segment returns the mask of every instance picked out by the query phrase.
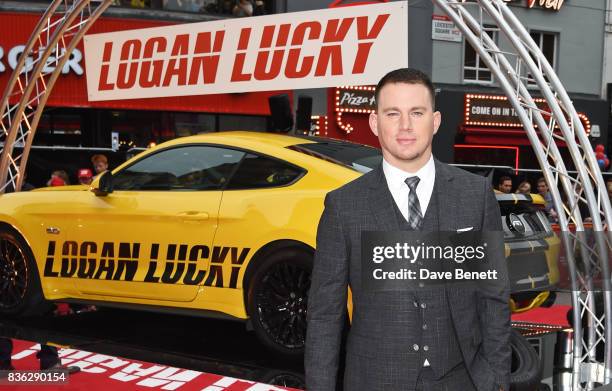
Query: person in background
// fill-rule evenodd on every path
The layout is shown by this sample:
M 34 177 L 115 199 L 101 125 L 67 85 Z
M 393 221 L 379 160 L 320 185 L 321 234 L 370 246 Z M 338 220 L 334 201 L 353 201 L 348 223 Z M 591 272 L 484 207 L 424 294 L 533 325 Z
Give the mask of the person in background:
M 537 189 L 538 193 L 544 198 L 545 202 L 545 210 L 549 219 L 549 221 L 553 222 L 557 222 L 558 218 L 557 212 L 555 211 L 551 193 L 550 192 L 546 181 L 543 177 L 539 177 L 537 184 Z
M 243 17 L 252 16 L 253 14 L 254 6 L 253 8 L 253 3 L 249 0 L 237 0 L 236 4 L 233 9 L 232 12 L 235 17 Z
M 512 179 L 508 176 L 501 176 L 498 182 L 498 190 L 503 193 L 507 194 L 511 193 L 512 187 Z
M 67 370 L 68 374 L 73 374 L 80 371 L 80 367 L 76 366 L 65 366 L 61 363 L 61 359 L 59 357 L 57 347 L 41 343 L 41 348 L 39 352 L 37 352 L 36 356 L 40 361 L 40 369 L 44 371 L 52 371 Z M 13 344 L 11 338 L 0 337 L 0 371 L 11 371 L 16 370 L 12 364 L 11 356 L 13 348 Z
M 256 1 L 255 2 L 255 7 L 253 12 L 253 16 L 257 16 L 264 15 L 266 14 L 265 7 L 265 2 L 262 0 L 258 0 Z
M 78 170 L 78 174 L 77 175 L 79 183 L 80 184 L 85 185 L 89 185 L 91 184 L 93 179 L 93 175 L 91 170 L 87 168 L 83 168 Z
M 527 181 L 522 181 L 519 185 L 516 192 L 518 194 L 527 194 L 527 195 L 531 193 L 531 184 Z
M 93 165 L 96 175 L 97 175 L 107 170 L 108 170 L 108 160 L 106 156 L 102 154 L 97 154 L 92 156 L 91 161 Z
M 51 177 L 47 182 L 46 185 L 49 186 L 63 186 L 68 185 L 70 184 L 69 180 L 68 175 L 65 170 L 56 170 L 52 172 Z

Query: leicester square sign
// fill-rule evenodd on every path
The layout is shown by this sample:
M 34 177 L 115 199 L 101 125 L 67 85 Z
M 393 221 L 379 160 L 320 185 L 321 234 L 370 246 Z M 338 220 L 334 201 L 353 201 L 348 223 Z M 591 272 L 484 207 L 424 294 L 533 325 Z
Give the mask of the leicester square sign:
M 94 101 L 229 93 L 374 84 L 388 71 L 408 65 L 408 42 L 407 1 L 386 3 L 215 21 L 88 35 L 84 37 L 88 99 Z

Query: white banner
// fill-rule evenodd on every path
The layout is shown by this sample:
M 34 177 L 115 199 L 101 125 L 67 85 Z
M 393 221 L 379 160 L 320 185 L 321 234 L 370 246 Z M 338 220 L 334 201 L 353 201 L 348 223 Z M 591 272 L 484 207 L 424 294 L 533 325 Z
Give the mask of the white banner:
M 385 3 L 252 17 L 89 35 L 84 37 L 88 98 L 92 101 L 244 92 L 375 84 L 389 70 L 408 66 L 408 32 L 407 1 Z

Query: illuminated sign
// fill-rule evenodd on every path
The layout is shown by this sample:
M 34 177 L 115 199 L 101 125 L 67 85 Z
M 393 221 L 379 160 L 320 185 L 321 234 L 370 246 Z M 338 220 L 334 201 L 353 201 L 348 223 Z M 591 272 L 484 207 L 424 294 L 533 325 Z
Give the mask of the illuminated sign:
M 343 113 L 357 113 L 368 114 L 375 111 L 375 95 L 374 93 L 375 87 L 371 86 L 346 86 L 336 88 L 335 93 L 335 100 L 336 122 L 339 127 L 349 135 L 353 130 L 352 125 L 343 122 L 342 117 Z
M 470 94 L 466 94 L 465 99 L 465 106 L 464 125 L 485 126 L 503 128 L 524 128 L 519 118 L 518 115 L 506 96 L 498 95 Z M 536 105 L 542 112 L 544 119 L 548 122 L 549 116 L 545 114 L 551 111 L 545 99 L 541 98 L 533 98 Z M 591 125 L 587 116 L 581 112 L 577 114 L 582 121 L 586 132 L 589 133 Z
M 346 87 L 341 87 L 336 90 L 337 101 L 336 111 L 355 112 L 369 113 L 374 111 L 375 107 L 375 98 L 373 89 L 368 88 Z

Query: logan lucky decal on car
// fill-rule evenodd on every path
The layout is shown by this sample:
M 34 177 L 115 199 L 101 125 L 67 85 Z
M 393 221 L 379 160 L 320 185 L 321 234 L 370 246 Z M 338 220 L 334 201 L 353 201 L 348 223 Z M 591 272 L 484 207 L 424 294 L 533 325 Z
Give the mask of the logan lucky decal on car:
M 226 246 L 214 246 L 211 251 L 207 245 L 166 244 L 164 257 L 160 259 L 160 243 L 152 243 L 147 257 L 141 257 L 141 243 L 125 243 L 104 242 L 100 245 L 91 241 L 63 241 L 60 250 L 55 241 L 49 241 L 44 270 L 44 277 L 55 277 L 125 281 L 134 281 L 139 262 L 148 262 L 148 268 L 143 282 L 208 286 L 237 288 L 238 274 L 251 249 Z M 228 286 L 224 285 L 223 266 L 228 258 L 231 265 L 231 274 Z M 210 266 L 208 270 L 199 269 L 198 261 L 210 259 Z M 158 263 L 163 260 L 165 264 L 163 268 Z

